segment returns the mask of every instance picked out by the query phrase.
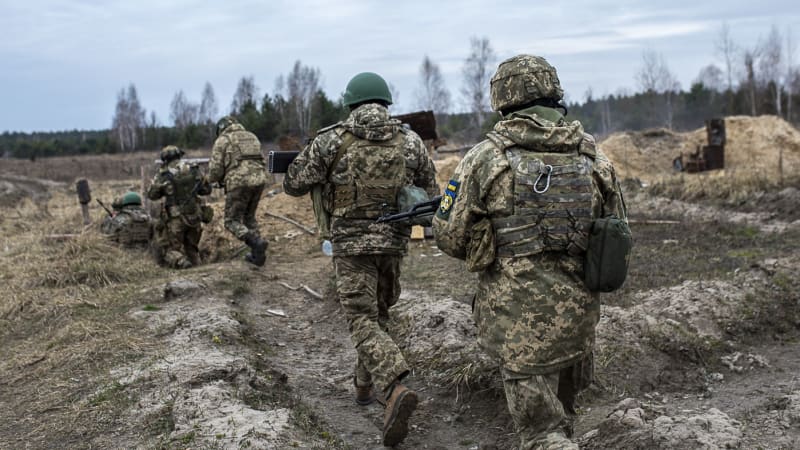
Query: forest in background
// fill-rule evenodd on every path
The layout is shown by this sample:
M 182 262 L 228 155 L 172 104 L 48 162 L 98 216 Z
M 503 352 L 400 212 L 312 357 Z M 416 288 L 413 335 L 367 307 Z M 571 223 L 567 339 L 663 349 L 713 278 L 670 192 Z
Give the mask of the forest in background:
M 703 66 L 687 90 L 682 87 L 663 56 L 652 49 L 644 49 L 640 67 L 634 75 L 638 91 L 620 90 L 614 94 L 596 96 L 589 88 L 581 102 L 567 101 L 568 118 L 580 120 L 586 130 L 600 139 L 616 131 L 631 131 L 660 127 L 681 131 L 702 127 L 706 119 L 732 115 L 776 115 L 798 126 L 800 71 L 795 63 L 795 46 L 790 29 L 782 34 L 774 25 L 767 36 L 751 46 L 742 46 L 733 41 L 728 25 L 723 22 L 714 45 L 716 57 L 722 63 Z M 174 144 L 191 149 L 211 146 L 215 137 L 215 122 L 222 115 L 213 87 L 206 82 L 199 104 L 188 99 L 181 89 L 171 100 L 169 125 L 163 124 L 153 111 L 148 112 L 140 102 L 136 86 L 131 84 L 119 91 L 109 130 L 20 133 L 8 131 L 0 134 L 0 157 L 31 158 L 41 157 L 157 150 L 165 145 Z M 273 143 L 286 136 L 303 143 L 321 128 L 347 118 L 347 109 L 339 99 L 330 99 L 321 89 L 321 71 L 298 60 L 290 72 L 276 80 L 273 94 L 260 95 L 253 76 L 242 76 L 226 114 L 231 114 L 265 143 Z M 462 66 L 462 85 L 458 91 L 459 111 L 453 112 L 453 96 L 443 80 L 439 66 L 426 55 L 420 64 L 418 85 L 413 93 L 415 110 L 435 111 L 439 136 L 456 145 L 468 145 L 478 140 L 500 117 L 489 108 L 489 81 L 497 63 L 497 57 L 487 37 L 471 37 L 469 54 Z M 394 98 L 400 95 L 390 83 Z

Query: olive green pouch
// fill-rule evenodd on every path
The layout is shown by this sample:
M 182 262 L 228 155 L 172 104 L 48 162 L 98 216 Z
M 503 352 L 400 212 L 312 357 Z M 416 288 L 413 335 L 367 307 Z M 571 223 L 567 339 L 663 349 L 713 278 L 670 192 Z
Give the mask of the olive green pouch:
M 591 292 L 611 292 L 621 287 L 626 279 L 632 246 L 632 237 L 630 229 L 627 223 L 615 216 L 610 216 L 593 221 L 588 244 L 585 263 L 585 285 Z

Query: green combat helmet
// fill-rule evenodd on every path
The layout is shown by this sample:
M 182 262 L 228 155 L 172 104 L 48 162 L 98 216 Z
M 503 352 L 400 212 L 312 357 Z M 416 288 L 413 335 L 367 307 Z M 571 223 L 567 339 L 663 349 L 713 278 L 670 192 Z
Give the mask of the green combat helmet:
M 504 111 L 518 107 L 528 105 L 539 99 L 550 99 L 557 101 L 563 99 L 563 92 L 555 68 L 547 62 L 544 58 L 530 55 L 517 55 L 502 62 L 490 82 L 491 107 L 495 111 Z
M 160 159 L 165 163 L 181 158 L 184 154 L 183 150 L 174 145 L 170 145 L 163 147 L 160 153 Z
M 216 136 L 219 136 L 225 129 L 234 124 L 239 123 L 234 117 L 230 116 L 224 116 L 217 122 L 216 127 Z
M 392 96 L 390 91 L 386 82 L 380 75 L 370 72 L 362 72 L 353 77 L 349 82 L 343 95 L 343 101 L 346 106 L 352 106 L 370 100 L 380 100 L 389 105 L 393 104 Z
M 122 207 L 130 205 L 141 205 L 142 201 L 140 196 L 137 192 L 129 191 L 124 194 L 121 198 L 120 204 Z

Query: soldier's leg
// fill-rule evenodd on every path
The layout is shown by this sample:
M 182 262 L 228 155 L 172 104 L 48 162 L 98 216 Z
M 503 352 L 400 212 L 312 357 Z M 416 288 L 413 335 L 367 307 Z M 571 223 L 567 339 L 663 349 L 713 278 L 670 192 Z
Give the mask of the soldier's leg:
M 248 188 L 248 201 L 245 213 L 244 220 L 245 225 L 251 233 L 258 237 L 261 236 L 256 216 L 259 203 L 261 199 L 264 188 L 264 185 L 260 185 Z
M 532 375 L 526 377 L 504 373 L 504 388 L 510 414 L 514 422 L 515 430 L 520 440 L 520 450 L 553 450 L 560 449 L 577 450 L 578 446 L 570 441 L 566 436 L 563 430 L 566 420 L 566 416 L 561 403 L 556 394 L 558 388 L 559 372 L 555 372 L 547 375 Z
M 246 191 L 242 190 L 246 188 L 239 188 L 227 191 L 224 212 L 224 222 L 225 228 L 229 230 L 238 239 L 244 241 L 249 230 L 244 223 L 244 219 L 249 205 L 249 199 Z
M 186 268 L 191 267 L 191 262 L 184 252 L 183 237 L 185 225 L 180 217 L 174 217 L 169 219 L 164 225 L 163 236 L 164 254 L 164 262 L 169 266 L 175 268 Z
M 382 329 L 386 330 L 388 325 L 389 315 L 389 308 L 395 305 L 399 299 L 401 291 L 400 282 L 400 268 L 402 257 L 398 256 L 385 255 L 377 257 L 379 262 L 378 284 L 377 289 L 378 313 L 378 321 Z
M 370 374 L 379 388 L 385 391 L 397 380 L 401 379 L 408 373 L 409 369 L 399 348 L 378 323 L 378 303 L 376 298 L 378 281 L 378 269 L 375 256 L 343 256 L 345 257 L 334 257 L 337 293 L 347 318 L 352 341 L 357 351 L 359 361 Z
M 201 264 L 201 260 L 199 250 L 199 244 L 202 234 L 202 228 L 199 223 L 195 226 L 186 226 L 184 234 L 184 240 L 183 242 L 187 257 L 193 266 L 198 266 Z

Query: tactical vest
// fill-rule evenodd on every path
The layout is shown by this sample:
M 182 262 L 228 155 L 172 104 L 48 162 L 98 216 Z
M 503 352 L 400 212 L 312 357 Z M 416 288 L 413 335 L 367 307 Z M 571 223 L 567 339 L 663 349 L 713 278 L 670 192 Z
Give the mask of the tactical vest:
M 239 130 L 222 135 L 227 138 L 230 144 L 230 167 L 227 169 L 233 169 L 237 167 L 244 161 L 252 161 L 264 167 L 264 158 L 261 152 L 260 144 L 255 135 L 251 133 Z
M 585 253 L 592 221 L 593 182 L 592 177 L 593 153 L 581 151 L 580 146 L 560 152 L 543 152 L 521 148 L 498 134 L 490 133 L 488 138 L 504 152 L 514 173 L 513 192 L 513 215 L 492 220 L 496 239 L 497 257 L 524 257 L 548 251 L 557 252 L 567 252 L 572 255 L 580 255 Z
M 196 184 L 202 180 L 197 166 L 189 166 L 185 164 L 180 164 L 174 169 L 170 169 L 171 176 L 170 181 L 173 187 L 173 195 L 167 197 L 165 205 L 170 211 L 170 215 L 174 215 L 171 210 L 176 206 L 181 214 L 192 214 L 197 212 L 197 208 L 196 193 L 193 193 Z
M 130 222 L 123 228 L 119 232 L 117 238 L 120 243 L 127 246 L 135 246 L 148 244 L 151 236 L 151 223 L 149 215 L 144 211 L 140 209 L 125 209 L 119 214 L 125 214 L 130 218 Z
M 346 161 L 346 172 L 337 172 L 335 167 L 330 179 L 334 185 L 332 215 L 352 219 L 375 219 L 386 213 L 397 212 L 397 194 L 405 184 L 406 164 L 403 148 L 404 134 L 399 131 L 392 139 L 385 141 L 373 141 L 357 138 L 347 145 L 348 140 L 343 139 L 345 143 L 338 151 L 337 160 L 342 159 Z

